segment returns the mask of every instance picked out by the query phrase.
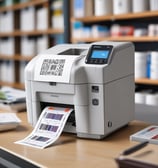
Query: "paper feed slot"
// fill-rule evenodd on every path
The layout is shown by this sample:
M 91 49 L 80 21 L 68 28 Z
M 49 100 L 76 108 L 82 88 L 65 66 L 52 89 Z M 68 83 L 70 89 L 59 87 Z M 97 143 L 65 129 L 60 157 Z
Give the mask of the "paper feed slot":
M 73 48 L 69 49 L 68 49 L 58 54 L 59 55 L 77 55 L 75 56 L 79 55 L 78 56 L 82 54 L 85 50 L 86 49 L 82 49 Z
M 75 110 L 73 110 L 68 118 L 68 119 L 65 126 L 63 131 L 69 133 L 76 133 L 76 123 L 75 114 Z M 58 107 L 67 108 L 74 109 L 74 106 L 72 105 L 60 104 L 56 103 L 40 102 L 41 111 L 42 113 L 43 109 L 46 109 L 44 108 L 50 106 L 54 107 Z

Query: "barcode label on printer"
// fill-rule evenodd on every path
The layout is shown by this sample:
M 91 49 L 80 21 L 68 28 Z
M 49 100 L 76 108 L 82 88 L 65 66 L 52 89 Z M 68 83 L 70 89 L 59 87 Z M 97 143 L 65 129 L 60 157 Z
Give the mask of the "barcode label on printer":
M 64 55 L 66 56 L 60 55 L 56 55 L 50 54 L 42 55 L 44 54 L 40 55 L 39 55 L 35 64 L 34 76 L 34 80 L 37 81 L 54 82 L 69 83 L 70 81 L 70 77 L 73 64 L 77 58 L 75 57 L 77 56 L 71 56 Z
M 63 71 L 65 62 L 65 59 L 44 59 L 42 65 L 40 73 L 40 75 L 49 75 L 58 76 L 62 76 Z

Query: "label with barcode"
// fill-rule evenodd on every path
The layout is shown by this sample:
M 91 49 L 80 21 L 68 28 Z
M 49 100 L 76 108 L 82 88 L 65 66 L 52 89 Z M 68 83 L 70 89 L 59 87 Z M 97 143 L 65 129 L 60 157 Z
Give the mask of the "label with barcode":
M 40 75 L 51 75 L 58 76 L 62 76 L 65 62 L 65 59 L 44 59 L 43 63 L 41 68 Z
M 76 58 L 77 57 L 71 56 L 57 55 L 53 55 L 47 54 L 45 55 L 39 55 L 37 60 L 36 61 L 35 65 L 34 78 L 35 81 L 56 82 L 68 83 L 70 79 L 71 69 L 74 62 Z

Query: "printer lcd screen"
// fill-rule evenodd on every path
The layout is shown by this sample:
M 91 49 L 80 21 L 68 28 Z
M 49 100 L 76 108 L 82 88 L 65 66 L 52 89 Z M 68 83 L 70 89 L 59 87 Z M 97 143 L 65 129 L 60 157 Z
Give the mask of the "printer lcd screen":
M 91 57 L 92 58 L 96 58 L 107 59 L 109 54 L 109 50 L 93 50 Z
M 92 45 L 89 50 L 88 55 L 87 53 L 87 57 L 85 61 L 88 64 L 107 64 L 108 62 L 108 60 L 111 54 L 113 46 L 109 45 Z

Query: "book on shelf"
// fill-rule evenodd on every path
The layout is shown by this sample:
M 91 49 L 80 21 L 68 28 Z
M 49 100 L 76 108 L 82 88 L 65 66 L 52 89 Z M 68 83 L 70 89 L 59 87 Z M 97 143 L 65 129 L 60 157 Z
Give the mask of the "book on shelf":
M 21 36 L 21 55 L 26 57 L 29 56 L 35 56 L 36 54 L 36 38 L 32 37 L 23 36 L 22 38 Z
M 25 8 L 21 10 L 20 15 L 20 27 L 21 31 L 31 31 L 35 30 L 35 8 L 33 7 L 27 7 L 29 8 Z
M 6 60 L 8 61 L 1 61 L 0 64 L 0 80 L 4 82 L 13 83 L 15 80 L 15 76 L 14 72 L 15 68 L 15 62 L 13 61 Z
M 13 37 L 9 37 L 9 38 L 0 39 L 0 54 L 2 54 L 3 56 L 3 54 L 7 56 L 13 56 L 15 53 L 15 39 Z
M 146 128 L 135 133 L 130 136 L 130 140 L 134 141 L 143 142 L 148 141 L 150 143 L 154 144 L 158 144 L 158 126 L 156 125 L 152 125 L 147 127 Z
M 26 66 L 28 62 L 26 61 L 21 61 L 20 64 L 20 70 L 19 75 L 20 79 L 20 83 L 24 84 L 25 79 L 24 75 L 24 71 Z
M 52 11 L 53 9 L 51 18 L 52 24 L 52 28 L 57 29 L 64 29 L 64 23 L 63 8 L 63 1 L 54 1 L 52 4 Z
M 8 12 L 0 13 L 0 24 L 1 22 L 0 27 L 0 32 L 13 32 L 14 30 L 14 12 L 12 11 L 6 11 Z
M 53 46 L 59 44 L 63 44 L 64 42 L 64 38 L 63 34 L 55 34 L 51 36 L 51 45 Z
M 113 1 L 112 0 L 108 1 L 110 0 L 94 0 L 94 15 L 97 16 L 101 16 L 113 14 Z
M 48 8 L 47 7 L 43 7 L 38 9 L 37 8 L 36 14 L 37 18 L 36 16 L 36 29 L 39 30 L 47 30 L 48 28 Z
M 36 42 L 37 48 L 37 54 L 42 52 L 47 49 L 49 45 L 48 44 L 48 36 L 46 35 L 41 36 L 37 37 L 37 42 L 36 40 L 37 44 Z
M 149 4 L 150 2 L 150 10 L 153 11 L 158 10 L 158 1 L 156 0 L 150 0 Z
M 73 4 L 74 6 L 73 11 L 74 17 L 78 18 L 76 17 L 81 17 L 92 16 L 93 14 L 94 4 L 92 3 L 95 3 L 91 0 L 74 0 L 74 4 Z

